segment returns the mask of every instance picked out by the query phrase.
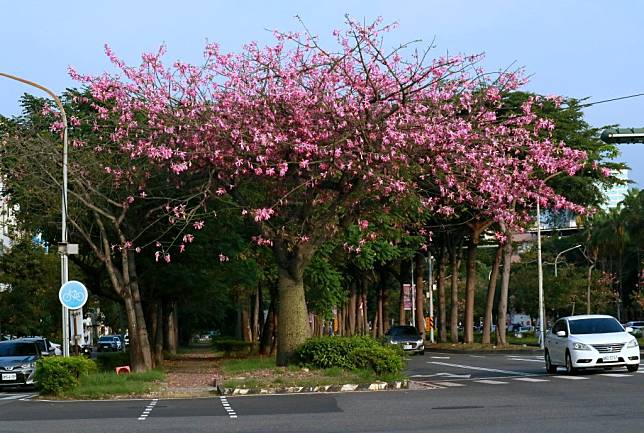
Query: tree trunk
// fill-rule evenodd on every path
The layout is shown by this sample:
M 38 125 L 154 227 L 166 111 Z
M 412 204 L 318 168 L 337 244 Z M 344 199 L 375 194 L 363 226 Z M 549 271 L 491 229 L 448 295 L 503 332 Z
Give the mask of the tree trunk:
M 268 310 L 266 319 L 261 333 L 260 344 L 260 354 L 265 355 L 270 353 L 273 339 L 274 330 L 273 326 L 274 322 L 273 318 L 275 310 L 275 300 L 272 295 Z
M 401 281 L 400 286 L 399 308 L 399 325 L 404 325 L 406 324 L 405 315 L 405 307 L 404 309 L 405 296 L 404 285 Z
M 165 301 L 163 307 L 163 326 L 164 348 L 165 351 L 172 354 L 176 354 L 178 345 L 178 329 L 176 325 L 177 310 L 176 301 Z
M 470 226 L 471 230 L 467 251 L 466 274 L 466 297 L 464 335 L 464 342 L 470 344 L 474 342 L 473 328 L 474 324 L 474 308 L 477 282 L 476 265 L 476 255 L 481 233 L 492 223 L 488 222 L 476 222 Z
M 277 355 L 276 362 L 278 366 L 286 366 L 296 348 L 300 345 L 304 343 L 309 336 L 309 329 L 308 316 L 305 298 L 303 279 L 303 272 L 298 272 L 295 276 L 287 270 L 279 268 L 279 304 L 278 309 L 279 318 L 277 326 Z M 295 266 L 301 268 L 303 263 L 300 263 Z
M 425 273 L 424 257 L 416 254 L 415 259 L 416 275 L 415 273 L 416 283 L 415 281 L 416 289 L 415 310 L 416 320 L 416 327 L 423 340 L 425 339 L 424 305 L 425 304 L 424 289 L 424 281 L 423 277 Z
M 437 285 L 438 287 L 439 315 L 440 328 L 439 333 L 439 340 L 443 343 L 447 341 L 447 327 L 446 294 L 445 285 L 447 261 L 447 252 L 445 247 L 441 247 L 440 254 L 438 276 L 438 280 Z
M 242 338 L 244 342 L 251 342 L 252 340 L 251 324 L 250 323 L 251 319 L 250 314 L 250 300 L 248 295 L 242 294 L 240 299 L 241 309 L 241 330 Z
M 154 364 L 156 368 L 162 365 L 164 357 L 163 346 L 164 341 L 163 334 L 163 306 L 162 302 L 157 302 L 156 305 L 157 310 L 156 317 L 157 322 L 155 327 L 156 331 L 154 341 Z
M 128 331 L 130 338 L 130 343 L 129 347 L 130 353 L 130 366 L 132 371 L 139 372 L 148 371 L 151 367 L 151 358 L 150 361 L 150 365 L 146 364 L 145 358 L 142 352 L 143 346 L 138 328 L 139 323 L 136 316 L 136 308 L 134 302 L 130 296 L 126 296 L 124 300 L 124 304 L 128 325 Z M 148 343 L 148 351 L 149 349 L 149 341 Z
M 352 282 L 350 285 L 350 294 L 348 306 L 348 335 L 351 336 L 355 335 L 356 325 L 356 283 Z
M 450 332 L 451 342 L 455 343 L 459 341 L 458 330 L 458 281 L 460 265 L 460 258 L 457 246 L 452 246 L 451 253 L 451 269 L 452 273 L 451 278 L 451 303 L 450 326 Z
M 505 224 L 501 224 L 501 228 L 506 236 L 506 242 L 503 247 L 503 267 L 501 287 L 497 316 L 497 331 L 496 333 L 497 345 L 501 346 L 507 344 L 506 331 L 509 286 L 511 270 L 512 248 L 512 235 L 511 230 L 507 229 Z
M 254 297 L 254 302 L 252 316 L 251 337 L 253 342 L 259 342 L 261 321 L 260 317 L 261 311 L 261 289 L 257 286 Z
M 486 306 L 483 325 L 482 344 L 491 344 L 491 326 L 493 322 L 493 308 L 500 263 L 501 260 L 503 247 L 500 245 L 497 249 L 491 271 L 486 298 Z
M 139 350 L 135 352 L 137 356 L 141 355 L 141 360 L 144 366 L 144 370 L 134 370 L 137 371 L 146 371 L 152 369 L 152 360 L 150 342 L 148 336 L 139 288 L 135 260 L 133 255 L 129 255 L 127 259 L 123 261 L 127 263 L 127 273 L 129 281 L 129 291 L 131 295 L 132 306 L 134 310 L 135 318 L 137 325 L 135 331 L 138 332 L 139 343 L 140 345 Z M 133 338 L 130 334 L 130 340 Z M 137 365 L 141 365 L 138 361 Z

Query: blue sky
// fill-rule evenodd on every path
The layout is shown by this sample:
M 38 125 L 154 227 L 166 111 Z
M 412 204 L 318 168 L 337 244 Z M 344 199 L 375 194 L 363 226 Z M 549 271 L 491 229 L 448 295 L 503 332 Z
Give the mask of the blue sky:
M 397 21 L 401 27 L 387 37 L 391 45 L 417 39 L 429 42 L 435 39 L 436 53 L 486 53 L 485 67 L 491 70 L 503 69 L 512 65 L 525 67 L 532 80 L 526 89 L 544 94 L 557 94 L 597 101 L 644 92 L 644 58 L 642 54 L 644 1 L 622 1 L 611 5 L 604 0 L 544 0 L 531 2 L 518 0 L 384 1 L 216 1 L 116 0 L 97 2 L 70 0 L 59 2 L 41 0 L 5 1 L 0 18 L 0 71 L 28 78 L 59 92 L 74 84 L 66 74 L 67 66 L 73 64 L 80 73 L 98 73 L 111 67 L 103 52 L 103 43 L 109 43 L 117 54 L 130 63 L 138 62 L 140 53 L 156 49 L 162 42 L 168 45 L 168 58 L 198 62 L 205 40 L 219 42 L 224 49 L 234 50 L 247 41 L 268 42 L 273 36 L 265 29 L 300 30 L 295 15 L 299 15 L 312 31 L 326 37 L 333 28 L 341 27 L 346 12 L 356 18 L 370 20 L 381 15 L 386 22 Z M 644 127 L 644 96 L 586 108 L 586 120 L 593 126 L 616 124 L 626 127 Z M 32 89 L 3 78 L 0 82 L 0 114 L 13 115 L 19 112 L 18 100 L 21 94 Z M 622 157 L 632 168 L 630 175 L 640 188 L 644 187 L 644 145 L 621 145 Z

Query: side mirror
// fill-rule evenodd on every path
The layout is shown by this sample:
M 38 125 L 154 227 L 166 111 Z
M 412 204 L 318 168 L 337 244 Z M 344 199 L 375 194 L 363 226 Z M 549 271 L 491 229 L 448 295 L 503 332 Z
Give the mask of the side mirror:
M 625 332 L 629 333 L 633 333 L 633 331 L 634 331 L 632 327 L 628 326 L 630 327 L 626 327 L 625 330 Z
M 566 331 L 558 331 L 557 330 L 556 335 L 559 337 L 566 337 Z

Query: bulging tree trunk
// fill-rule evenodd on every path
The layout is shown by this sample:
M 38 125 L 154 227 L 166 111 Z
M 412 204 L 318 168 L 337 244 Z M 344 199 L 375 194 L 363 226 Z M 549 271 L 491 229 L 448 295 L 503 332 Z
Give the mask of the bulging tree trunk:
M 267 316 L 261 333 L 260 344 L 260 354 L 266 355 L 270 353 L 271 348 L 273 339 L 274 329 L 274 322 L 273 318 L 275 310 L 275 300 L 272 295 L 271 300 L 269 306 Z
M 304 343 L 309 336 L 309 329 L 308 314 L 305 299 L 303 276 L 301 272 L 294 276 L 287 269 L 279 269 L 279 318 L 277 326 L 277 355 L 276 362 L 278 366 L 286 366 L 298 346 Z
M 499 246 L 497 249 L 491 271 L 486 298 L 486 306 L 483 325 L 482 342 L 484 344 L 491 344 L 491 327 L 493 319 L 493 307 L 498 276 L 503 247 Z
M 164 337 L 164 347 L 165 351 L 171 354 L 176 354 L 177 352 L 178 345 L 177 306 L 176 301 L 165 301 L 163 308 L 163 314 L 164 318 L 163 323 L 164 327 L 163 331 Z
M 497 328 L 496 337 L 497 335 L 497 345 L 507 345 L 506 330 L 506 326 L 508 302 L 508 294 L 511 270 L 512 248 L 512 232 L 506 228 L 505 224 L 501 224 L 501 228 L 506 236 L 506 242 L 503 247 L 503 267 L 501 288 L 498 307 Z

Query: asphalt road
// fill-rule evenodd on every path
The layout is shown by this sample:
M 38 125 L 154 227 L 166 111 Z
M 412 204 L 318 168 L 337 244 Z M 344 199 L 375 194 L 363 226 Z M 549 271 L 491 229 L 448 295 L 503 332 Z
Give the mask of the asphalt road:
M 483 433 L 568 432 L 576 433 L 611 432 L 638 433 L 644 431 L 644 369 L 634 375 L 622 370 L 588 372 L 576 376 L 546 375 L 540 355 L 480 355 L 429 353 L 409 359 L 409 372 L 420 389 L 406 391 L 237 397 L 196 399 L 75 402 L 49 402 L 29 399 L 29 392 L 0 392 L 0 433 L 37 432 L 60 433 L 121 432 L 273 432 L 277 433 L 328 432 L 470 432 Z

